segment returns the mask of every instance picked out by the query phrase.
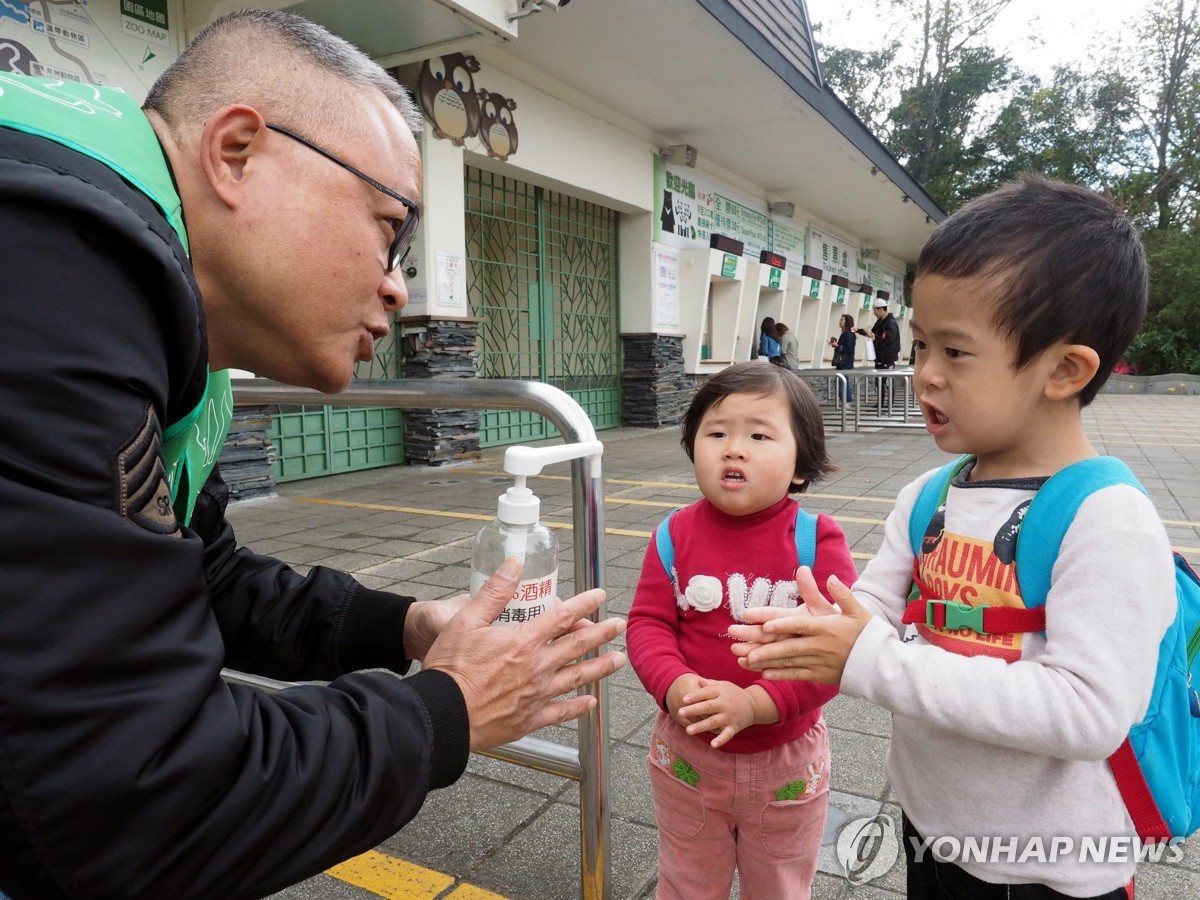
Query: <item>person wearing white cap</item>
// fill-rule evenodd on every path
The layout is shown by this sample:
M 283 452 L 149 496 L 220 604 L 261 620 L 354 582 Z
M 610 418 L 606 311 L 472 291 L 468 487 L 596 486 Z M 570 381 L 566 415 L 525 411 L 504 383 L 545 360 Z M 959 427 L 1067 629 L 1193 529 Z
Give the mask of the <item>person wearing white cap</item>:
M 900 338 L 898 322 L 888 309 L 888 300 L 878 297 L 873 301 L 873 311 L 877 319 L 869 332 L 864 329 L 857 329 L 858 334 L 872 337 L 875 351 L 875 369 L 890 369 L 895 368 L 900 352 Z

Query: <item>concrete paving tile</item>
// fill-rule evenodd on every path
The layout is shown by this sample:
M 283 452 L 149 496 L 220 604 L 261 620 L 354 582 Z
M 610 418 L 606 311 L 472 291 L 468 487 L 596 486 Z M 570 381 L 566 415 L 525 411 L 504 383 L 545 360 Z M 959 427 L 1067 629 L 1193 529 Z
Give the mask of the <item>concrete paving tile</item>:
M 578 811 L 567 804 L 552 804 L 513 839 L 472 871 L 472 882 L 516 900 L 576 900 L 580 893 L 579 830 Z M 610 830 L 613 862 L 611 883 L 613 898 L 638 896 L 657 873 L 657 836 L 654 828 L 634 823 L 614 823 Z
M 831 741 L 837 740 L 837 734 L 843 731 L 872 735 L 885 738 L 890 737 L 891 725 L 891 715 L 886 710 L 860 699 L 841 694 L 825 705 L 823 715 L 831 730 Z M 853 734 L 845 734 L 844 740 L 853 740 Z
M 419 864 L 463 877 L 492 853 L 494 848 L 503 845 L 532 821 L 551 801 L 542 794 L 467 773 L 453 786 L 431 793 L 416 819 L 381 845 L 380 850 Z

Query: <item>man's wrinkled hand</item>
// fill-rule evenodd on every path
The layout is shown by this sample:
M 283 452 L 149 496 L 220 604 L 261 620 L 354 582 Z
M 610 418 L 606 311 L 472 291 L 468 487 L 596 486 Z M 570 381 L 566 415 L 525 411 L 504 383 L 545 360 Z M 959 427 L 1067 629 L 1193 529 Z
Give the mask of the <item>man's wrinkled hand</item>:
M 451 598 L 431 601 L 414 601 L 409 607 L 405 617 L 403 637 L 405 658 L 422 662 L 433 643 L 453 617 L 469 602 L 470 598 L 466 593 Z
M 619 669 L 626 661 L 623 653 L 612 651 L 584 659 L 625 630 L 625 621 L 615 616 L 594 624 L 586 619 L 598 609 L 605 596 L 602 590 L 587 591 L 558 604 L 535 618 L 512 627 L 493 627 L 493 623 L 513 594 L 519 582 L 521 567 L 517 561 L 509 558 L 468 603 L 451 619 L 425 655 L 424 667 L 440 669 L 455 679 L 463 693 L 470 716 L 471 750 L 484 750 L 522 737 L 542 727 L 576 719 L 596 705 L 594 696 L 573 696 L 578 688 L 593 683 Z

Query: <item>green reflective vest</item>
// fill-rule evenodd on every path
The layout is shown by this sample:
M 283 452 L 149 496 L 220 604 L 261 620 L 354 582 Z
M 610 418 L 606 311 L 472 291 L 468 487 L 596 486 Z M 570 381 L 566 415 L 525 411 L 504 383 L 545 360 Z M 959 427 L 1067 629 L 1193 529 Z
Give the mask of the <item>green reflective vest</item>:
M 47 78 L 36 78 L 0 71 L 0 125 L 47 138 L 105 164 L 154 202 L 175 231 L 186 251 L 188 244 L 181 203 L 156 135 L 136 102 L 119 89 Z M 189 525 L 197 497 L 217 461 L 232 418 L 232 394 L 227 370 L 208 373 L 205 391 L 199 403 L 182 418 L 168 425 L 163 432 L 164 458 L 174 511 L 181 524 Z

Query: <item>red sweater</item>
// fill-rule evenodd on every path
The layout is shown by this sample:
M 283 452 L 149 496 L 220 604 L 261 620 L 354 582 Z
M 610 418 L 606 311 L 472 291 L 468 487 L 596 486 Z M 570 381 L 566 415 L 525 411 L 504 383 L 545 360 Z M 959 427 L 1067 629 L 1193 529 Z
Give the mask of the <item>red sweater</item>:
M 728 681 L 746 687 L 756 683 L 766 690 L 779 709 L 780 722 L 743 729 L 720 749 L 736 753 L 751 753 L 776 747 L 803 734 L 818 721 L 822 705 L 838 693 L 835 686 L 800 682 L 770 682 L 740 667 L 730 649 L 729 628 L 747 605 L 796 605 L 794 577 L 797 561 L 795 539 L 796 501 L 787 496 L 771 507 L 749 516 L 729 516 L 704 499 L 678 511 L 669 522 L 675 552 L 676 586 L 662 566 L 653 537 L 647 550 L 628 621 L 627 646 L 630 662 L 645 687 L 664 709 L 668 689 L 679 676 L 693 672 L 705 678 Z M 858 578 L 843 531 L 831 517 L 820 514 L 817 523 L 817 548 L 814 575 L 822 591 L 830 574 L 835 574 L 848 586 Z

